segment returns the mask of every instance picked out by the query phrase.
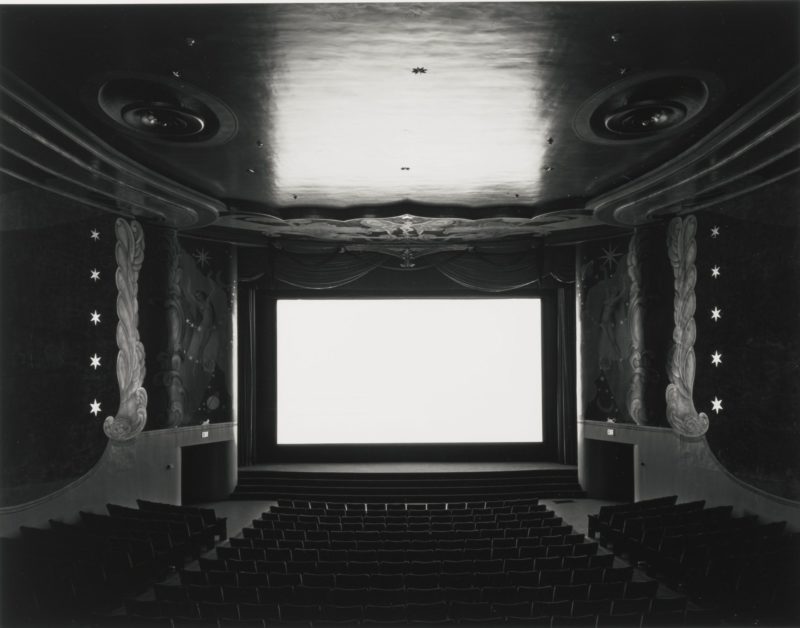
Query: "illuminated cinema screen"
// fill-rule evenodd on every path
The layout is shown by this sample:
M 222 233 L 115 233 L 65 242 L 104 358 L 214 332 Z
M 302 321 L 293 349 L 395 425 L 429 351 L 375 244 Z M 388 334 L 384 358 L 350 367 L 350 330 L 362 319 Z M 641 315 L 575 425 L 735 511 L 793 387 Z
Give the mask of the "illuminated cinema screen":
M 541 300 L 534 298 L 414 298 L 406 299 L 285 299 L 277 301 L 277 445 L 315 444 L 535 443 L 542 442 L 542 353 Z

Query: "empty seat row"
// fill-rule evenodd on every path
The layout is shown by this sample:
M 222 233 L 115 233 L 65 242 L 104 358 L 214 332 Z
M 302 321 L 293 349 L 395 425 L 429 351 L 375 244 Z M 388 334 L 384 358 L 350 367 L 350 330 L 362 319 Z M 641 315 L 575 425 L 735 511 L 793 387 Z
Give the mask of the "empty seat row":
M 188 585 L 246 586 L 287 586 L 304 585 L 333 587 L 347 583 L 351 586 L 374 588 L 414 588 L 511 586 L 515 584 L 526 584 L 537 579 L 527 571 L 500 571 L 437 573 L 424 574 L 384 573 L 361 574 L 251 572 L 183 570 L 179 573 L 181 584 Z M 636 596 L 646 595 L 640 591 L 649 589 L 654 581 L 647 581 L 644 585 L 639 581 L 628 580 L 632 575 L 631 568 L 572 570 L 568 583 L 585 584 L 619 581 L 627 582 L 628 589 L 639 591 Z M 544 580 L 565 580 L 564 573 L 558 569 L 553 575 L 544 576 Z
M 383 586 L 368 586 L 375 583 L 375 578 L 323 584 L 299 584 L 248 586 L 185 584 L 183 585 L 158 585 L 154 588 L 156 599 L 164 601 L 193 601 L 265 603 L 295 601 L 318 603 L 329 601 L 340 603 L 361 599 L 363 603 L 398 603 L 409 601 L 444 599 L 481 600 L 490 602 L 527 600 L 534 601 L 637 599 L 655 597 L 659 585 L 655 580 L 572 584 L 539 584 L 533 583 L 502 585 L 480 584 L 477 579 L 451 580 L 447 586 L 448 579 L 426 582 L 420 578 L 418 583 L 409 579 L 393 586 L 390 582 L 380 582 Z
M 366 520 L 390 520 L 394 521 L 413 520 L 470 520 L 478 518 L 508 518 L 534 516 L 538 515 L 544 517 L 553 515 L 553 511 L 547 508 L 546 504 L 537 504 L 513 507 L 495 508 L 479 508 L 460 510 L 434 511 L 413 511 L 353 512 L 355 511 L 340 512 L 328 510 L 303 510 L 272 507 L 267 511 L 261 514 L 261 518 L 277 520 L 292 521 L 311 520 L 315 519 L 328 522 Z
M 529 546 L 512 544 L 503 546 L 495 545 L 489 549 L 462 550 L 469 560 L 475 560 L 527 558 L 535 558 L 559 556 L 563 557 L 591 555 L 591 550 L 577 545 L 560 544 L 556 545 L 535 545 Z M 302 563 L 325 562 L 371 562 L 392 563 L 415 562 L 429 562 L 438 560 L 435 551 L 426 551 L 418 556 L 429 556 L 425 560 L 419 561 L 398 560 L 362 561 L 297 561 Z M 250 560 L 244 562 L 254 562 Z
M 598 557 L 597 561 L 590 555 L 586 561 L 585 555 L 572 555 L 573 546 L 555 545 L 519 549 L 515 548 L 493 549 L 486 558 L 458 560 L 382 561 L 301 561 L 220 559 L 200 558 L 199 565 L 202 570 L 290 573 L 424 573 L 458 571 L 496 571 L 495 564 L 514 565 L 514 570 L 537 569 L 537 570 L 569 568 L 576 569 L 607 564 L 613 561 L 613 557 Z
M 597 513 L 588 515 L 588 535 L 593 538 L 598 531 L 606 530 L 613 516 L 621 513 L 638 512 L 642 512 L 651 509 L 674 505 L 677 501 L 677 495 L 662 497 L 621 504 L 602 506 Z
M 191 619 L 206 619 L 263 620 L 269 623 L 307 621 L 398 623 L 406 622 L 443 622 L 465 620 L 529 619 L 548 617 L 598 617 L 607 616 L 619 618 L 636 615 L 641 623 L 643 616 L 650 613 L 685 613 L 685 602 L 682 598 L 662 599 L 639 598 L 634 599 L 572 601 L 568 600 L 548 601 L 488 602 L 463 600 L 423 602 L 414 602 L 403 604 L 304 604 L 282 603 L 261 604 L 226 602 L 172 602 L 131 600 L 126 603 L 126 612 L 133 617 L 171 617 Z M 603 625 L 632 625 L 623 620 L 617 624 L 607 621 Z
M 199 515 L 204 523 L 204 527 L 210 530 L 220 542 L 227 538 L 227 517 L 218 517 L 214 509 L 182 505 L 177 505 L 140 499 L 136 500 L 139 509 L 144 511 L 167 512 L 191 515 Z
M 510 508 L 538 504 L 538 499 L 534 498 L 525 499 L 453 502 L 418 503 L 392 502 L 388 503 L 380 502 L 330 502 L 278 499 L 275 508 L 282 509 L 293 509 L 297 511 L 310 511 L 328 510 L 338 512 L 360 512 L 407 511 L 422 512 L 429 511 L 460 510 L 482 508 Z
M 487 516 L 440 518 L 425 518 L 411 517 L 407 518 L 381 517 L 345 518 L 340 519 L 323 517 L 315 518 L 305 518 L 261 517 L 253 521 L 252 527 L 256 527 L 279 530 L 323 530 L 327 531 L 344 530 L 454 530 L 499 529 L 519 527 L 545 527 L 562 525 L 562 520 L 551 513 L 535 513 Z
M 249 538 L 259 538 L 271 540 L 280 540 L 351 541 L 400 542 L 453 540 L 462 541 L 486 538 L 500 538 L 535 537 L 566 535 L 572 533 L 571 525 L 539 526 L 531 527 L 520 525 L 504 527 L 492 527 L 484 529 L 467 529 L 463 530 L 445 529 L 441 530 L 424 527 L 417 529 L 402 528 L 397 530 L 387 529 L 323 530 L 306 530 L 288 529 L 278 530 L 263 526 L 242 528 L 242 536 Z
M 309 548 L 307 543 L 302 547 L 265 549 L 234 546 L 220 546 L 216 548 L 217 557 L 223 559 L 287 561 L 388 561 L 393 562 L 410 561 L 457 560 L 489 559 L 492 550 L 524 547 L 541 548 L 541 555 L 547 555 L 547 548 L 567 546 L 572 547 L 568 555 L 580 556 L 597 554 L 598 546 L 596 542 L 573 542 L 561 536 L 537 538 L 538 542 L 516 542 L 512 539 L 498 539 L 481 547 L 449 547 L 445 546 L 413 549 L 349 549 Z
M 322 597 L 326 591 L 349 590 L 432 590 L 453 589 L 472 590 L 480 597 L 483 591 L 495 587 L 505 589 L 511 597 L 522 595 L 512 592 L 533 587 L 545 590 L 556 587 L 576 592 L 571 599 L 581 599 L 581 595 L 601 599 L 630 596 L 643 597 L 651 596 L 657 588 L 651 581 L 642 582 L 622 579 L 631 574 L 623 572 L 603 572 L 597 577 L 581 577 L 580 572 L 567 570 L 538 572 L 500 572 L 481 574 L 465 574 L 459 578 L 457 574 L 408 574 L 400 580 L 373 574 L 340 574 L 326 578 L 318 577 L 314 574 L 261 574 L 239 573 L 236 579 L 197 577 L 195 571 L 182 574 L 182 585 L 155 585 L 155 594 L 158 599 L 200 599 L 212 601 L 222 598 L 225 589 L 250 591 L 253 596 L 258 588 L 261 601 L 292 598 L 298 590 L 311 591 Z M 238 584 L 195 584 L 203 582 L 235 582 Z

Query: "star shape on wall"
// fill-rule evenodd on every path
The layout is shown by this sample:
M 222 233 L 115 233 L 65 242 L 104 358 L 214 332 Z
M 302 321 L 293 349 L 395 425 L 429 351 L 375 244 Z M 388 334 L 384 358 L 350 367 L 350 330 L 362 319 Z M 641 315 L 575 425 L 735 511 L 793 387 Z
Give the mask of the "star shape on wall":
M 100 239 L 100 232 L 94 229 L 92 229 L 90 233 L 90 236 L 92 240 L 99 241 Z
M 93 356 L 90 356 L 90 360 L 91 362 L 90 366 L 96 370 L 101 364 L 100 365 L 101 359 L 102 358 L 95 353 Z
M 427 69 L 423 67 L 416 67 L 412 69 L 412 73 L 415 74 L 425 74 L 427 73 Z
M 91 320 L 90 322 L 96 325 L 100 323 L 100 312 L 99 314 L 96 310 L 91 313 Z
M 711 317 L 714 321 L 718 321 L 721 318 L 722 312 L 718 307 L 715 307 L 711 312 Z
M 711 232 L 711 238 L 715 238 L 719 237 L 720 233 L 720 227 L 716 225 L 712 227 Z
M 91 413 L 95 416 L 97 416 L 101 411 L 101 404 L 95 398 L 92 403 L 90 405 L 90 413 Z
M 711 355 L 712 363 L 714 366 L 718 366 L 722 364 L 722 354 L 717 351 L 715 351 L 715 353 Z
M 711 274 L 712 278 L 719 278 L 720 274 L 720 267 L 718 266 L 714 266 L 711 270 Z
M 603 249 L 603 254 L 600 258 L 604 260 L 604 264 L 606 264 L 609 266 L 616 263 L 617 258 L 621 256 L 621 253 L 617 251 L 616 246 L 611 246 Z
M 90 279 L 94 281 L 98 281 L 100 278 L 100 271 L 95 269 L 90 270 L 90 274 L 91 272 Z
M 200 266 L 204 266 L 209 263 L 211 257 L 209 253 L 204 249 L 199 249 L 192 255 L 197 261 Z
M 719 414 L 719 412 L 723 410 L 722 404 L 722 400 L 717 398 L 716 395 L 715 397 L 712 401 L 712 411 L 717 412 L 715 413 Z

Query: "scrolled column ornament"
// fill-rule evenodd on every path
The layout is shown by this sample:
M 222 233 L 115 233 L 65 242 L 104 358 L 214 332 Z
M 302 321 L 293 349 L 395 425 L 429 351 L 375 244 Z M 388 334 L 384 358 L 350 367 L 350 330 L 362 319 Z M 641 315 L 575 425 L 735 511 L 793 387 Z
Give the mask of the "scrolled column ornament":
M 694 215 L 683 219 L 677 216 L 669 224 L 667 239 L 668 255 L 674 272 L 674 319 L 673 342 L 667 361 L 669 384 L 666 389 L 667 419 L 672 427 L 678 434 L 688 437 L 700 437 L 707 432 L 709 425 L 708 414 L 696 411 L 693 400 L 693 388 L 696 365 L 694 346 L 696 335 L 694 316 L 696 306 L 695 287 L 697 276 L 695 262 L 697 249 L 695 238 L 697 223 Z
M 144 427 L 147 419 L 147 393 L 143 385 L 145 374 L 145 351 L 138 332 L 138 278 L 144 256 L 144 234 L 141 226 L 137 221 L 118 218 L 115 224 L 116 241 L 115 254 L 117 265 L 115 279 L 118 292 L 116 304 L 118 319 L 116 338 L 119 350 L 117 355 L 116 370 L 120 393 L 120 404 L 116 416 L 108 416 L 103 423 L 104 432 L 112 441 L 127 441 L 138 435 Z
M 627 273 L 629 281 L 628 317 L 631 346 L 629 357 L 629 362 L 632 373 L 627 396 L 628 411 L 635 424 L 642 425 L 647 423 L 644 395 L 646 377 L 647 373 L 643 361 L 643 345 L 644 303 L 641 287 L 641 270 L 639 261 L 640 243 L 640 235 L 636 230 L 629 241 L 627 260 Z
M 185 393 L 181 374 L 183 362 L 182 340 L 184 331 L 185 314 L 182 302 L 181 287 L 183 272 L 180 264 L 181 250 L 176 231 L 171 231 L 169 238 L 169 252 L 170 266 L 168 284 L 168 296 L 166 305 L 168 328 L 168 350 L 166 358 L 166 368 L 162 375 L 162 382 L 166 386 L 168 398 L 168 427 L 174 427 L 182 424 L 184 419 L 184 409 Z

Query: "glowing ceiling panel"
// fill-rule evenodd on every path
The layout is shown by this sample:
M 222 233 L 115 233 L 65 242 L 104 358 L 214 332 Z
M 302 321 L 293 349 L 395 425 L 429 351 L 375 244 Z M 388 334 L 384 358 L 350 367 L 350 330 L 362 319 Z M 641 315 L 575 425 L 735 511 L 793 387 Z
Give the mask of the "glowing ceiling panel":
M 482 21 L 476 22 L 475 7 L 460 5 L 370 5 L 359 8 L 327 6 L 328 14 L 321 20 L 319 7 L 296 6 L 281 12 L 276 29 L 277 71 L 273 76 L 273 115 L 276 201 L 289 204 L 296 195 L 305 204 L 341 205 L 390 202 L 405 199 L 427 202 L 480 204 L 529 201 L 540 174 L 545 143 L 543 122 L 537 111 L 537 78 L 542 55 L 524 21 L 500 9 L 488 16 L 485 4 L 481 10 Z

